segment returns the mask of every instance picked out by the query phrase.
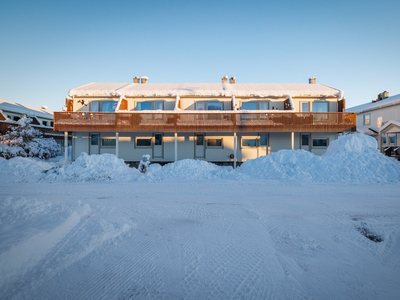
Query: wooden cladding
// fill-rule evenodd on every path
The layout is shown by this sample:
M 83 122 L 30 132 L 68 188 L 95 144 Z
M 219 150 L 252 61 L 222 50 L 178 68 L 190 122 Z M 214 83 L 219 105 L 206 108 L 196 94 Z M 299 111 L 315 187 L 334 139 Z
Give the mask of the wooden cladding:
M 338 111 L 341 112 L 345 112 L 345 98 L 342 98 L 344 99 L 338 101 Z
M 66 98 L 66 107 L 68 112 L 72 112 L 73 110 L 73 100 L 68 98 Z
M 196 132 L 203 132 L 207 133 L 216 132 L 339 132 L 349 130 L 355 131 L 356 125 L 356 113 L 299 113 L 295 112 L 289 113 L 240 113 L 236 112 L 224 113 L 210 113 L 206 112 L 184 113 L 144 113 L 140 112 L 118 113 L 76 112 L 54 112 L 54 131 L 71 131 L 80 132 L 84 131 L 103 132 Z

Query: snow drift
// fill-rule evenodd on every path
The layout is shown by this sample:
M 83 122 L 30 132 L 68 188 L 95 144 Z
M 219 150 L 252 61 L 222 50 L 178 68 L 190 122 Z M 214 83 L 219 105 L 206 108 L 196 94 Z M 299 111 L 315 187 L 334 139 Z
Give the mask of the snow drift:
M 24 158 L 0 159 L 0 172 L 8 182 L 31 181 L 51 182 L 56 181 L 84 182 L 89 181 L 109 181 L 126 182 L 139 181 L 152 182 L 174 180 L 234 180 L 238 181 L 253 180 L 277 180 L 322 183 L 348 183 L 352 184 L 375 183 L 400 183 L 400 162 L 383 155 L 378 151 L 375 139 L 363 134 L 344 135 L 331 142 L 327 151 L 323 156 L 317 156 L 305 150 L 282 150 L 270 155 L 247 161 L 235 170 L 231 167 L 221 167 L 205 161 L 187 159 L 162 166 L 158 164 L 150 164 L 146 174 L 139 173 L 137 169 L 129 168 L 122 160 L 111 154 L 95 155 L 88 155 L 84 152 L 74 163 L 63 165 L 61 160 L 57 163 Z

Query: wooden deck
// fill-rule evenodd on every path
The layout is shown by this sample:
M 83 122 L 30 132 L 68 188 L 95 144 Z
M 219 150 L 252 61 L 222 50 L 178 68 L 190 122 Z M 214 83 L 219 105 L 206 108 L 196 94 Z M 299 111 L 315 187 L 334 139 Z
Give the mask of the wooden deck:
M 356 113 L 303 113 L 291 112 L 257 113 L 244 113 L 235 111 L 214 113 L 206 112 L 185 113 L 173 112 L 154 113 L 132 112 L 106 113 L 84 112 L 54 112 L 54 131 L 92 132 L 178 132 L 206 132 L 204 133 L 232 132 L 340 132 L 348 130 L 355 131 L 356 127 Z

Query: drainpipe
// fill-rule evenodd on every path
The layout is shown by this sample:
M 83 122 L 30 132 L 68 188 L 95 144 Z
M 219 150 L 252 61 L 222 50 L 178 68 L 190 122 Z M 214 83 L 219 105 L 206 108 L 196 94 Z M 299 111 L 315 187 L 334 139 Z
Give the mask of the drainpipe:
M 291 149 L 294 150 L 294 132 L 291 132 Z
M 65 164 L 68 164 L 68 133 L 66 130 L 64 133 L 64 143 L 65 159 Z
M 116 132 L 116 157 L 119 158 L 119 134 L 120 133 Z
M 173 134 L 175 135 L 175 163 L 177 160 L 177 133 Z

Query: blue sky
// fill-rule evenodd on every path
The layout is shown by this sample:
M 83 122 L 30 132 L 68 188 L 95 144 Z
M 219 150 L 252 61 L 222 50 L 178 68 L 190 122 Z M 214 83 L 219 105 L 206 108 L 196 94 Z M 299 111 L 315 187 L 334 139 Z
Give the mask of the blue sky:
M 0 1 L 0 98 L 34 106 L 47 105 L 50 110 L 60 111 L 64 104 L 69 89 L 91 82 L 131 82 L 134 76 L 149 76 L 149 82 L 220 82 L 222 76 L 235 76 L 238 83 L 260 82 L 273 83 L 307 83 L 309 77 L 314 76 L 318 82 L 344 90 L 348 107 L 364 103 L 376 98 L 377 94 L 386 90 L 392 95 L 400 94 L 400 1 L 245 1 L 41 1 Z

